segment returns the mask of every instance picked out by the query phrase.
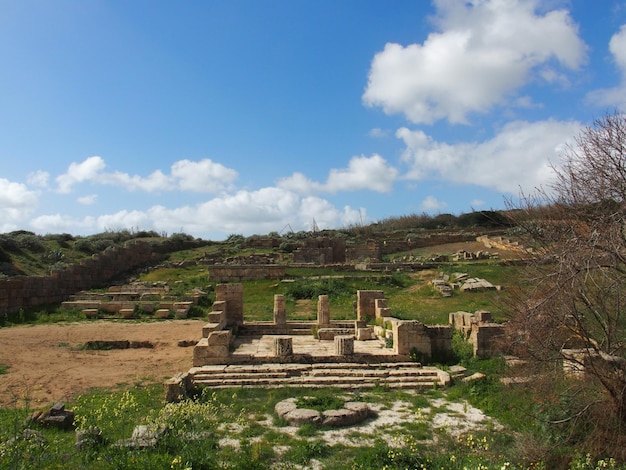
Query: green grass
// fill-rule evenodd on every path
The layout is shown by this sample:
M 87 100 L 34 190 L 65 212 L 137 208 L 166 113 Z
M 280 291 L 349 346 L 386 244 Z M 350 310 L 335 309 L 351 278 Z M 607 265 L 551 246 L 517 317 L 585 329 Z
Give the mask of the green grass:
M 135 385 L 126 389 L 98 390 L 77 397 L 65 406 L 76 413 L 76 425 L 81 428 L 98 427 L 104 440 L 80 450 L 74 449 L 75 437 L 73 432 L 37 427 L 26 422 L 31 409 L 0 409 L 0 468 L 133 469 L 149 468 L 160 469 L 260 469 L 313 467 L 316 460 L 322 468 L 342 469 L 469 468 L 532 468 L 516 444 L 527 436 L 546 437 L 541 427 L 529 425 L 528 409 L 533 401 L 519 389 L 502 387 L 495 376 L 489 380 L 456 385 L 449 389 L 418 393 L 407 391 L 382 389 L 363 391 L 359 395 L 339 394 L 334 389 L 225 389 L 217 391 L 206 389 L 195 400 L 172 404 L 163 403 L 161 385 Z M 346 432 L 350 444 L 325 442 L 325 433 L 335 430 L 303 425 L 295 434 L 287 434 L 285 426 L 272 424 L 273 409 L 277 402 L 291 396 L 325 401 L 332 396 L 359 400 L 387 409 L 402 401 L 406 417 L 372 433 L 357 425 Z M 436 398 L 445 398 L 453 402 L 468 401 L 498 419 L 505 427 L 464 432 L 458 438 L 430 426 L 437 413 L 446 412 L 446 405 L 436 409 L 430 401 Z M 138 423 L 166 430 L 158 447 L 141 451 L 119 448 L 114 445 L 117 440 L 128 438 Z M 497 361 L 477 361 L 473 366 L 491 374 L 501 369 Z M 38 430 L 46 443 L 20 437 L 27 426 Z M 587 457 L 581 456 L 575 461 L 582 465 Z M 592 469 L 596 466 L 579 466 L 571 468 Z

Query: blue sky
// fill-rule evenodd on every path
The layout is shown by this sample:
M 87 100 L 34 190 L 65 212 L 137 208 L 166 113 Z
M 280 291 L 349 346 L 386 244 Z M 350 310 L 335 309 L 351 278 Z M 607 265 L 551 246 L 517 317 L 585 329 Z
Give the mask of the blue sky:
M 626 105 L 626 2 L 609 0 L 393 0 L 189 0 L 182 2 L 150 0 L 0 0 L 0 233 L 20 229 L 41 233 L 89 234 L 121 229 L 181 232 L 218 241 L 235 232 L 246 235 L 311 229 L 313 219 L 319 228 L 341 228 L 416 213 L 457 213 L 505 207 L 505 200 L 549 183 L 564 146 L 595 119 Z

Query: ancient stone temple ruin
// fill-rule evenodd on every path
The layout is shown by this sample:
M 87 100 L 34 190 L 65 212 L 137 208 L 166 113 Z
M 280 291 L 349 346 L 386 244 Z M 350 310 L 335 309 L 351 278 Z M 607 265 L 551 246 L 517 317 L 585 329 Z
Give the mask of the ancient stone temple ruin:
M 420 388 L 447 385 L 451 380 L 448 372 L 422 365 L 417 359 L 427 360 L 439 354 L 449 353 L 451 349 L 452 326 L 427 326 L 418 321 L 407 321 L 394 318 L 381 290 L 357 290 L 355 304 L 356 318 L 352 320 L 333 320 L 328 295 L 319 295 L 317 305 L 317 319 L 310 321 L 290 321 L 284 295 L 274 295 L 273 321 L 244 321 L 243 288 L 242 284 L 220 284 L 215 287 L 216 299 L 193 352 L 192 369 L 165 382 L 166 398 L 173 402 L 197 386 L 220 387 L 287 386 L 321 387 L 326 386 L 353 389 L 370 388 L 378 385 L 396 388 Z

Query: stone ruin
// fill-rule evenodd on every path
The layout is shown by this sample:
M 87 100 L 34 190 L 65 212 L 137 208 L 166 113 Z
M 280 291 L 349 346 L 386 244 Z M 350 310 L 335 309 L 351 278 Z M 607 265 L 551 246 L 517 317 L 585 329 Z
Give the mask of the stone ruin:
M 468 274 L 464 273 L 454 273 L 450 275 L 444 273 L 440 273 L 437 278 L 432 280 L 430 285 L 444 297 L 451 297 L 455 289 L 464 292 L 470 291 L 475 292 L 491 290 L 501 290 L 501 286 L 497 286 L 486 280 L 481 278 L 470 278 Z
M 121 286 L 112 286 L 105 292 L 96 292 L 82 291 L 70 296 L 69 300 L 62 302 L 61 307 L 66 310 L 79 310 L 89 318 L 97 318 L 102 315 L 113 314 L 118 314 L 125 319 L 135 318 L 137 311 L 153 314 L 155 318 L 186 318 L 191 307 L 198 304 L 200 299 L 207 296 L 205 292 L 195 289 L 183 297 L 182 301 L 179 297 L 170 295 L 170 288 L 164 283 L 146 283 L 138 282 Z
M 218 284 L 215 290 L 216 298 L 206 324 L 202 328 L 201 337 L 193 349 L 192 367 L 188 372 L 179 374 L 164 383 L 166 400 L 174 402 L 187 395 L 198 386 L 214 387 L 297 386 L 311 387 L 328 386 L 349 389 L 357 389 L 382 385 L 401 388 L 417 388 L 448 384 L 451 378 L 449 373 L 433 367 L 424 366 L 415 359 L 429 360 L 434 357 L 444 357 L 450 354 L 453 328 L 463 327 L 463 331 L 475 344 L 474 350 L 477 355 L 485 355 L 493 351 L 493 332 L 501 332 L 500 325 L 489 323 L 491 317 L 484 313 L 471 319 L 461 311 L 450 315 L 450 325 L 426 325 L 416 320 L 401 320 L 393 317 L 382 290 L 358 290 L 355 304 L 356 320 L 332 320 L 328 295 L 319 295 L 317 305 L 317 319 L 312 321 L 292 321 L 288 319 L 285 296 L 274 295 L 273 321 L 244 321 L 243 288 L 242 284 Z
M 463 337 L 473 345 L 473 351 L 475 356 L 480 357 L 489 357 L 504 350 L 503 340 L 505 336 L 505 325 L 493 322 L 491 313 L 487 311 L 481 310 L 474 313 L 462 312 L 464 311 L 453 312 L 449 314 L 449 322 L 453 328 L 462 333 Z

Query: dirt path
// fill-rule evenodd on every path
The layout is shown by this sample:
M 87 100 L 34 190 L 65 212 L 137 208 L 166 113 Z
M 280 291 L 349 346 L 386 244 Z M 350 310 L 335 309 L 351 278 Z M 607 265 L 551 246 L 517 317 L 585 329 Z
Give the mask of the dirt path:
M 140 323 L 106 322 L 102 321 L 84 323 L 26 326 L 0 328 L 0 364 L 8 366 L 8 373 L 0 375 L 0 407 L 24 406 L 26 397 L 31 408 L 38 408 L 57 401 L 66 401 L 93 388 L 109 388 L 121 384 L 132 384 L 138 382 L 160 382 L 192 367 L 192 347 L 178 347 L 179 340 L 196 341 L 201 337 L 202 325 L 206 322 L 199 320 L 175 320 L 162 322 Z M 82 343 L 99 340 L 150 341 L 154 348 L 123 349 L 104 351 L 91 351 L 77 349 Z

